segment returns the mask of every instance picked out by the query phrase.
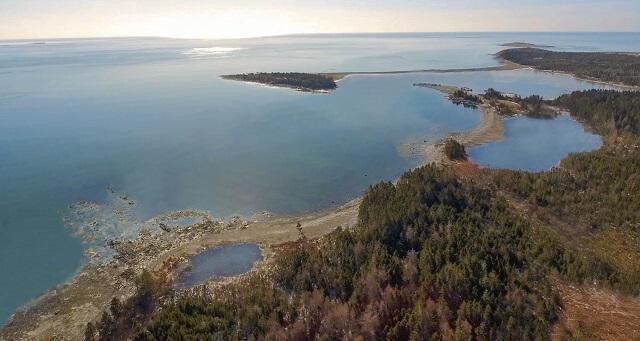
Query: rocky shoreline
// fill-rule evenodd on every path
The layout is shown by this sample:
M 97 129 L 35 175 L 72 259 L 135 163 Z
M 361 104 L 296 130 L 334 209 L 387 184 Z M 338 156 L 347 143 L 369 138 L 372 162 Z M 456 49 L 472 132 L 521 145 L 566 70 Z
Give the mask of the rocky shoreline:
M 172 269 L 177 265 L 186 261 L 192 256 L 208 248 L 232 243 L 251 242 L 258 244 L 263 252 L 264 260 L 255 266 L 262 267 L 270 261 L 271 246 L 298 239 L 300 232 L 296 225 L 300 223 L 304 234 L 311 238 L 319 237 L 333 230 L 338 226 L 349 227 L 355 225 L 360 199 L 356 199 L 336 209 L 294 217 L 275 217 L 265 212 L 248 220 L 237 217 L 226 220 L 210 218 L 189 226 L 169 229 L 161 229 L 156 233 L 143 229 L 136 238 L 131 240 L 114 240 L 109 242 L 109 246 L 115 251 L 115 256 L 106 263 L 91 262 L 76 275 L 73 280 L 50 291 L 26 307 L 16 312 L 8 324 L 2 329 L 0 340 L 44 339 L 67 340 L 75 340 L 82 339 L 86 324 L 98 319 L 113 297 L 126 298 L 132 295 L 135 290 L 134 278 L 145 269 L 151 270 L 157 277 L 171 280 Z
M 228 221 L 208 218 L 200 222 L 186 227 L 163 230 L 156 234 L 147 229 L 140 231 L 137 238 L 130 240 L 108 240 L 108 246 L 114 250 L 115 256 L 110 260 L 103 263 L 93 259 L 68 283 L 57 287 L 24 308 L 16 312 L 8 324 L 4 327 L 0 336 L 0 340 L 37 339 L 51 337 L 55 339 L 70 340 L 81 339 L 83 330 L 87 323 L 96 319 L 109 303 L 112 297 L 127 297 L 133 294 L 135 287 L 134 278 L 145 269 L 151 267 L 158 261 L 162 262 L 164 268 L 158 268 L 157 274 L 164 276 L 164 272 L 181 259 L 164 257 L 166 253 L 193 242 L 208 234 L 219 234 L 225 231 L 245 228 L 251 223 L 236 217 Z M 172 214 L 180 216 L 186 211 L 179 211 Z M 160 228 L 165 223 L 159 222 Z
M 127 298 L 135 292 L 134 278 L 145 269 L 150 270 L 156 276 L 171 281 L 172 271 L 177 265 L 186 262 L 189 258 L 205 249 L 222 245 L 248 242 L 257 244 L 263 252 L 263 260 L 254 266 L 254 270 L 261 269 L 268 270 L 273 254 L 273 247 L 299 238 L 301 233 L 308 238 L 318 238 L 339 227 L 348 228 L 357 224 L 358 210 L 361 198 L 357 198 L 339 207 L 305 215 L 275 217 L 265 212 L 248 219 L 236 217 L 226 220 L 203 216 L 201 221 L 188 226 L 169 226 L 167 220 L 195 215 L 202 216 L 202 212 L 179 211 L 160 218 L 152 219 L 152 224 L 159 225 L 153 231 L 141 229 L 136 238 L 128 240 L 112 240 L 107 244 L 116 254 L 106 263 L 91 262 L 70 282 L 52 290 L 27 307 L 15 313 L 11 320 L 1 331 L 0 340 L 39 339 L 71 340 L 82 339 L 86 324 L 98 319 L 101 313 L 107 308 L 112 297 Z M 500 117 L 494 108 L 487 104 L 480 104 L 478 108 L 481 116 L 480 123 L 472 131 L 450 135 L 467 148 L 501 139 L 503 131 Z M 414 156 L 423 157 L 424 163 L 434 163 L 448 165 L 456 162 L 445 158 L 442 141 L 437 143 L 413 143 L 399 147 Z M 429 86 L 447 96 L 460 89 L 450 86 Z M 232 281 L 237 278 L 226 278 L 225 282 Z

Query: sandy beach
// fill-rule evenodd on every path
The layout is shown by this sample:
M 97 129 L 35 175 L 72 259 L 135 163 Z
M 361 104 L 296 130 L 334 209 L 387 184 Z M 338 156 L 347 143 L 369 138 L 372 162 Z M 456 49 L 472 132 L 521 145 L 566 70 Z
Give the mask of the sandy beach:
M 451 134 L 446 138 L 454 138 L 467 149 L 482 144 L 494 142 L 503 138 L 503 132 L 502 119 L 495 109 L 486 103 L 478 104 L 478 112 L 480 116 L 480 123 L 470 131 L 462 133 L 455 133 Z M 436 143 L 430 143 L 426 142 L 420 143 L 416 142 L 412 143 L 407 143 L 399 147 L 400 152 L 405 155 L 412 156 L 419 156 L 423 157 L 425 163 L 435 163 L 445 165 L 455 163 L 446 157 L 443 150 L 444 144 L 444 139 Z M 438 91 L 448 98 L 452 94 L 460 88 L 454 86 L 437 84 L 419 85 L 418 86 Z

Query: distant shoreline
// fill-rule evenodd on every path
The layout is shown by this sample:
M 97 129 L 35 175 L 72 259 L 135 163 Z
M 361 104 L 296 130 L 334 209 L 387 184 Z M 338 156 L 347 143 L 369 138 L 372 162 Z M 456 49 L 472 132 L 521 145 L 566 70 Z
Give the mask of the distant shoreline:
M 542 69 L 531 66 L 519 64 L 501 57 L 503 50 L 492 55 L 499 65 L 495 66 L 468 68 L 434 69 L 392 70 L 390 71 L 357 71 L 325 72 L 315 73 L 315 75 L 326 77 L 332 80 L 336 83 L 350 76 L 357 75 L 388 75 L 401 74 L 424 73 L 450 73 L 473 72 L 508 71 L 525 69 L 556 74 L 561 74 L 571 76 L 577 80 L 600 85 L 610 86 L 619 90 L 640 91 L 640 86 L 631 85 L 610 81 L 606 81 L 598 79 L 579 76 L 575 73 L 556 70 L 552 70 Z M 248 80 L 239 79 L 229 75 L 220 76 L 225 79 L 240 81 L 269 87 L 286 88 L 303 92 L 327 93 L 334 89 L 327 90 L 323 89 L 314 89 L 303 87 L 278 84 L 270 84 Z M 519 42 L 502 44 L 501 46 L 519 48 L 550 48 L 554 46 L 541 45 Z
M 339 81 L 351 75 L 382 75 L 399 74 L 422 73 L 447 73 L 470 72 L 504 71 L 506 71 L 527 68 L 526 66 L 521 65 L 496 57 L 496 59 L 501 65 L 496 66 L 473 68 L 451 69 L 423 69 L 407 70 L 385 71 L 355 71 L 320 73 L 319 74 L 330 78 L 335 81 Z
M 497 53 L 496 58 L 519 64 L 540 71 L 564 74 L 568 74 L 577 79 L 599 84 L 609 84 L 622 89 L 640 90 L 640 72 L 637 65 L 640 61 L 640 54 L 627 52 L 560 52 L 543 49 L 536 47 L 525 47 L 523 48 L 511 48 L 503 50 Z M 584 63 L 589 63 L 588 68 Z
M 506 47 L 519 48 L 553 48 L 556 46 L 548 45 L 541 45 L 524 42 L 512 42 L 508 43 L 502 44 L 500 46 Z
M 618 90 L 625 91 L 640 91 L 640 86 L 635 86 L 609 81 L 605 81 L 597 79 L 582 77 L 570 72 L 552 70 L 540 69 L 530 66 L 523 65 L 512 62 L 495 55 L 494 57 L 501 65 L 490 67 L 452 69 L 427 69 L 409 70 L 387 71 L 365 71 L 322 73 L 319 74 L 331 78 L 335 81 L 338 82 L 352 75 L 387 75 L 400 74 L 423 73 L 448 73 L 471 72 L 509 71 L 516 70 L 530 70 L 547 73 L 556 74 L 560 74 L 570 76 L 577 80 L 598 85 L 609 86 Z

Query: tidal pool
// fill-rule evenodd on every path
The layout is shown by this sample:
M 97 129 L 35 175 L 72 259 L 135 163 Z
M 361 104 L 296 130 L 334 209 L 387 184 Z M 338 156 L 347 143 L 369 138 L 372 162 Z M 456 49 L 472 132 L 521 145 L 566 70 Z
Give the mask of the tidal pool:
M 189 288 L 200 284 L 213 277 L 230 277 L 240 275 L 249 272 L 257 261 L 262 260 L 262 252 L 256 244 L 246 243 L 213 248 L 208 249 L 192 257 L 189 262 L 186 269 L 180 271 L 175 285 L 180 288 Z

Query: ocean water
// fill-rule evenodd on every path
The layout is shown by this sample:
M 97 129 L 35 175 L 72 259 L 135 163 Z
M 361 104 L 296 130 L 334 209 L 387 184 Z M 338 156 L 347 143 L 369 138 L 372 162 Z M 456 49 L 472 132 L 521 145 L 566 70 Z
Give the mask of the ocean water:
M 484 67 L 496 65 L 491 55 L 501 49 L 500 44 L 516 41 L 555 45 L 557 49 L 595 51 L 640 51 L 639 34 L 455 34 L 395 34 L 302 36 L 220 41 L 155 39 L 147 38 L 52 40 L 39 43 L 20 41 L 0 42 L 0 271 L 0 324 L 18 307 L 71 278 L 86 260 L 83 254 L 87 246 L 64 225 L 74 203 L 85 201 L 98 208 L 109 204 L 115 196 L 131 198 L 133 219 L 141 221 L 168 212 L 191 208 L 210 212 L 213 216 L 248 215 L 264 210 L 290 215 L 329 207 L 351 199 L 379 180 L 392 180 L 421 161 L 402 156 L 397 147 L 406 142 L 422 140 L 434 141 L 452 132 L 471 130 L 479 121 L 476 111 L 452 105 L 435 91 L 411 86 L 416 81 L 468 86 L 480 91 L 489 87 L 524 94 L 538 93 L 550 98 L 571 90 L 596 87 L 571 77 L 523 70 L 505 72 L 425 73 L 378 76 L 352 76 L 341 81 L 339 89 L 329 94 L 311 94 L 222 80 L 218 75 L 254 71 L 374 71 Z M 128 226 L 125 222 L 112 235 L 118 238 Z

